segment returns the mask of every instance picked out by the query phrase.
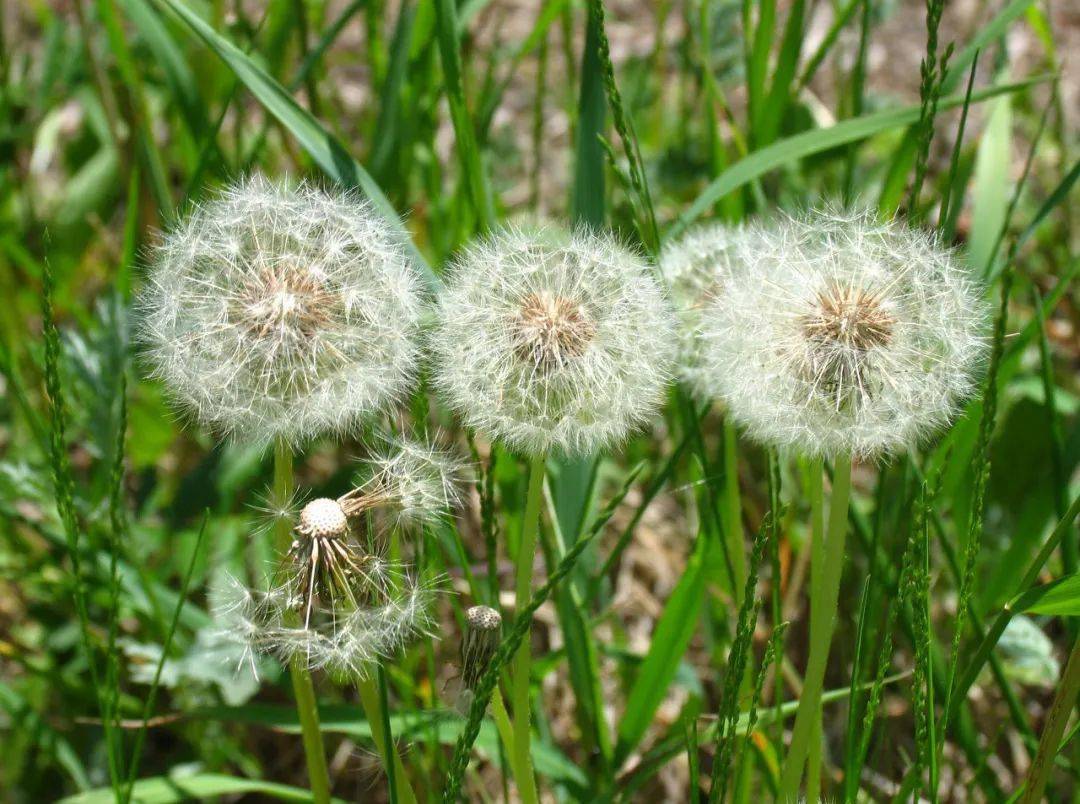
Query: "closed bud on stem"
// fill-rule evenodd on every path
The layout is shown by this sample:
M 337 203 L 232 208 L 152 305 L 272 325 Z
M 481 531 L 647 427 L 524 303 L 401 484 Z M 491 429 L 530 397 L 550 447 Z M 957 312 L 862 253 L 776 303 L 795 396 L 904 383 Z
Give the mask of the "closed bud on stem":
M 470 607 L 466 612 L 466 627 L 461 646 L 462 671 L 464 686 L 471 691 L 475 688 L 486 671 L 498 648 L 501 638 L 502 616 L 494 609 L 483 605 Z

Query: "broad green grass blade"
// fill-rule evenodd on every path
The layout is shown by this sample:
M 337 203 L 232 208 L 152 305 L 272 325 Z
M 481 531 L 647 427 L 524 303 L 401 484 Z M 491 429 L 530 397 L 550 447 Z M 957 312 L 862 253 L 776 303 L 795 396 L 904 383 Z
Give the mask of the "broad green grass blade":
M 1080 616 L 1080 574 L 1072 574 L 1029 590 L 1012 602 L 1011 607 L 1015 612 L 1054 616 Z
M 1012 140 L 1011 131 L 1012 126 L 1011 99 L 1007 95 L 996 99 L 990 104 L 988 121 L 977 152 L 972 192 L 973 200 L 972 226 L 968 241 L 968 262 L 975 275 L 984 277 L 989 274 L 991 261 L 998 237 L 1004 223 L 1008 201 L 1009 166 Z
M 195 799 L 205 799 L 220 796 L 263 796 L 271 800 L 298 802 L 309 802 L 313 800 L 311 794 L 301 788 L 255 779 L 248 779 L 213 773 L 201 773 L 187 774 L 180 772 L 170 775 L 145 779 L 136 783 L 133 792 L 133 800 L 143 804 L 177 804 Z M 100 789 L 62 799 L 58 804 L 112 804 L 115 800 L 112 789 Z M 335 804 L 344 804 L 341 799 L 334 799 Z
M 598 653 L 581 593 L 573 583 L 568 583 L 556 590 L 554 597 L 563 633 L 571 680 L 576 702 L 576 713 L 586 754 L 592 757 L 597 751 L 605 767 L 610 766 L 611 748 L 604 712 L 604 697 L 599 681 Z M 549 540 L 546 530 L 541 533 L 547 553 L 549 570 L 553 571 L 566 551 L 566 546 L 549 486 L 545 485 L 545 502 L 548 508 L 552 533 Z
M 752 153 L 735 163 L 713 180 L 678 219 L 668 232 L 665 239 L 674 238 L 707 211 L 725 195 L 772 170 L 810 155 L 870 137 L 888 130 L 910 125 L 918 120 L 920 112 L 918 105 L 874 113 L 838 123 L 830 127 L 801 133 L 777 142 Z M 1044 76 L 1015 83 L 993 87 L 973 94 L 970 102 L 975 103 L 1001 95 L 1019 91 L 1046 80 Z M 962 105 L 966 99 L 960 95 L 942 99 L 938 108 L 943 110 Z
M 619 723 L 615 757 L 616 765 L 620 765 L 636 747 L 644 735 L 665 695 L 678 667 L 678 659 L 683 655 L 696 628 L 704 596 L 707 561 L 711 536 L 704 529 L 698 537 L 696 546 L 688 561 L 687 567 L 668 600 L 652 634 L 650 648 L 639 670 L 628 697 L 623 716 Z
M 439 280 L 426 260 L 413 243 L 399 216 L 376 183 L 358 162 L 350 156 L 341 144 L 298 104 L 276 80 L 228 40 L 220 35 L 180 0 L 155 0 L 175 14 L 221 58 L 261 103 L 287 128 L 327 175 L 343 186 L 359 188 L 391 226 L 400 234 L 433 291 L 439 287 Z
M 458 46 L 456 7 L 453 0 L 434 0 L 438 41 L 451 116 L 456 139 L 456 150 L 476 216 L 483 231 L 492 228 L 495 222 L 495 213 L 490 191 L 478 146 L 474 127 L 468 111 L 464 94 L 461 57 Z

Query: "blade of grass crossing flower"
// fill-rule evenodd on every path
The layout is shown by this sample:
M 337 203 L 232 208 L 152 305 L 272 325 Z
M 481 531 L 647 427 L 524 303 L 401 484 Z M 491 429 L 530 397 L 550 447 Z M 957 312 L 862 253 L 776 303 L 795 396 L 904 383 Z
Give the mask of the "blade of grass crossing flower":
M 342 145 L 305 110 L 301 108 L 281 85 L 231 42 L 220 35 L 180 0 L 154 0 L 177 16 L 223 60 L 266 109 L 286 127 L 327 175 L 343 186 L 360 189 L 395 231 L 401 234 L 410 252 L 432 289 L 437 289 L 439 281 L 430 266 L 413 243 L 395 210 L 371 176 L 349 155 Z
M 131 800 L 136 786 L 136 780 L 144 743 L 148 728 L 149 720 L 153 712 L 164 666 L 170 650 L 197 561 L 199 556 L 211 512 L 205 510 L 188 566 L 183 578 L 180 593 L 158 661 L 150 688 L 144 703 L 141 719 L 141 725 L 135 739 L 126 782 L 121 800 L 126 802 Z

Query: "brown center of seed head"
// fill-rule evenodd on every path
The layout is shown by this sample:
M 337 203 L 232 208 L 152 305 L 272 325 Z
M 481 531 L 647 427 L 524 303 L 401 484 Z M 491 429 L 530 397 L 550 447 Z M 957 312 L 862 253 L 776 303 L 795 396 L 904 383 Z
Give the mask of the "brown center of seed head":
M 283 346 L 298 345 L 311 338 L 328 325 L 335 298 L 322 279 L 312 272 L 293 263 L 285 262 L 280 264 L 264 266 L 247 279 L 241 292 L 237 312 L 249 332 L 256 338 L 278 340 Z
M 515 348 L 519 355 L 535 364 L 537 368 L 546 371 L 561 367 L 584 353 L 595 334 L 595 328 L 580 304 L 547 291 L 538 291 L 528 295 L 522 301 L 514 323 L 514 336 Z
M 804 331 L 809 338 L 817 342 L 837 345 L 859 351 L 865 351 L 875 347 L 888 345 L 892 338 L 895 319 L 883 309 L 880 296 L 861 288 L 831 284 L 817 294 L 817 309 L 804 317 L 802 322 Z

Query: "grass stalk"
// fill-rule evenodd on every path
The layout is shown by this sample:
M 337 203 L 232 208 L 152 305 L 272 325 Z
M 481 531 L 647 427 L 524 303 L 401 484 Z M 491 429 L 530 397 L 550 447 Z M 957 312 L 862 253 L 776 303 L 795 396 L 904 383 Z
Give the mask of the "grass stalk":
M 514 658 L 512 673 L 512 694 L 514 749 L 512 761 L 520 796 L 526 804 L 531 804 L 538 799 L 532 770 L 530 748 L 531 727 L 530 696 L 531 652 L 529 641 L 530 631 L 526 630 L 521 644 Z M 527 495 L 516 562 L 515 591 L 515 606 L 519 612 L 530 598 L 534 558 L 536 550 L 540 511 L 546 466 L 546 456 L 541 454 L 530 459 Z
M 368 675 L 357 680 L 356 687 L 365 716 L 371 729 L 372 739 L 383 761 L 387 777 L 391 800 L 405 804 L 414 804 L 417 800 L 405 772 L 404 766 L 388 728 L 388 711 L 384 704 L 376 678 Z
M 328 804 L 330 800 L 330 784 L 314 688 L 309 671 L 299 659 L 294 659 L 289 667 L 299 717 L 312 797 L 316 804 Z M 293 487 L 293 457 L 289 446 L 281 441 L 275 443 L 273 467 L 273 489 L 275 502 L 283 509 L 287 506 Z M 276 543 L 281 550 L 287 550 L 291 536 L 291 524 L 286 517 L 280 517 L 275 524 Z
M 1054 765 L 1054 761 L 1060 749 L 1065 728 L 1080 693 L 1080 638 L 1074 643 L 1052 704 L 1048 714 L 1035 759 L 1030 767 L 1021 804 L 1037 804 L 1043 800 L 1043 793 Z
M 785 804 L 796 800 L 815 725 L 819 721 L 825 672 L 836 615 L 844 555 L 851 476 L 851 457 L 847 454 L 837 455 L 834 464 L 833 483 L 817 598 L 811 596 L 810 652 L 790 747 L 784 763 L 779 790 L 779 800 Z

